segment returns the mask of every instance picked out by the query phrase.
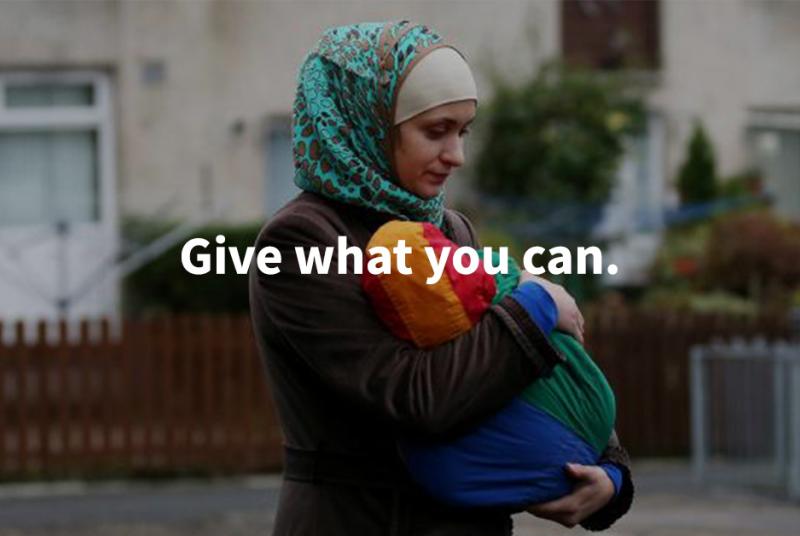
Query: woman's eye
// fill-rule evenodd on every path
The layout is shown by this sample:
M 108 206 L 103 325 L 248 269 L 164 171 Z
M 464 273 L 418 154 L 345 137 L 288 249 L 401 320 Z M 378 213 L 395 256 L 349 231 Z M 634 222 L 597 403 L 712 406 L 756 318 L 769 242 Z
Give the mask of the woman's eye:
M 467 128 L 465 128 L 460 131 L 459 136 L 463 137 L 468 135 L 471 131 L 471 129 Z
M 440 129 L 429 129 L 426 131 L 427 135 L 430 139 L 437 139 L 442 137 L 447 134 L 447 130 L 439 128 Z

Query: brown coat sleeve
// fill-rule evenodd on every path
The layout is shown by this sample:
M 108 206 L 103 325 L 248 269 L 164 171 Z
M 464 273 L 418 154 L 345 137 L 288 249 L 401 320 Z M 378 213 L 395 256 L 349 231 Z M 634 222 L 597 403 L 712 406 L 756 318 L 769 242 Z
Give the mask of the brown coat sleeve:
M 618 494 L 605 506 L 581 522 L 581 526 L 587 530 L 594 531 L 600 531 L 608 528 L 628 511 L 632 505 L 634 494 L 634 489 L 630 467 L 630 459 L 627 452 L 620 444 L 616 432 L 613 432 L 608 445 L 602 455 L 600 463 L 612 462 L 622 469 L 623 476 L 621 489 Z
M 336 246 L 337 233 L 334 226 L 297 214 L 282 218 L 281 224 L 267 226 L 258 238 L 257 249 L 271 245 L 281 251 L 280 273 L 272 276 L 256 273 L 251 295 L 252 306 L 265 321 L 266 336 L 279 338 L 328 386 L 340 394 L 412 433 L 439 438 L 452 436 L 497 411 L 539 375 L 546 373 L 560 357 L 521 307 L 510 297 L 493 307 L 472 330 L 453 340 L 432 349 L 424 350 L 393 337 L 379 321 L 361 289 L 358 274 L 339 274 L 335 256 L 327 275 L 304 275 L 300 273 L 294 247 Z

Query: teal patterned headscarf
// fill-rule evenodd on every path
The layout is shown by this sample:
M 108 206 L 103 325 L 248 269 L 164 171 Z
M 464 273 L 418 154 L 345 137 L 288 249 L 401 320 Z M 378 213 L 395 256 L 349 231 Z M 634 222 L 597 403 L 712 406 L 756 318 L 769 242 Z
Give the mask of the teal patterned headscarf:
M 441 37 L 425 26 L 400 21 L 385 23 L 364 23 L 328 29 L 301 66 L 293 112 L 293 145 L 295 168 L 295 182 L 301 189 L 314 192 L 339 201 L 370 208 L 412 221 L 427 221 L 441 227 L 443 219 L 443 192 L 434 198 L 423 199 L 400 187 L 396 179 L 391 160 L 394 107 L 398 88 L 415 63 L 429 52 L 444 45 Z

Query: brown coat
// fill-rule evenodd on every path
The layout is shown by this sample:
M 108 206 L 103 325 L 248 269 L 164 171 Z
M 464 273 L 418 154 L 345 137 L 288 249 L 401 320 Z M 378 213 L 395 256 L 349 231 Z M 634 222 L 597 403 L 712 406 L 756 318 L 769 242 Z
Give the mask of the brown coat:
M 264 359 L 284 433 L 287 458 L 274 535 L 510 535 L 511 519 L 506 512 L 454 509 L 437 504 L 411 482 L 396 451 L 396 439 L 400 433 L 447 439 L 465 430 L 501 408 L 532 381 L 561 359 L 521 307 L 509 297 L 492 308 L 471 331 L 448 343 L 424 351 L 394 337 L 380 323 L 360 287 L 359 276 L 354 273 L 352 256 L 348 259 L 347 274 L 339 275 L 335 255 L 328 275 L 300 275 L 294 247 L 335 246 L 339 235 L 363 249 L 374 231 L 391 217 L 373 211 L 339 203 L 305 192 L 292 201 L 262 229 L 255 247 L 275 246 L 282 254 L 281 273 L 269 277 L 252 268 L 250 282 L 251 310 L 259 349 Z M 632 496 L 630 473 L 626 471 L 621 495 L 585 523 L 588 528 L 604 528 L 628 509 Z M 473 228 L 461 214 L 445 212 L 458 244 L 477 246 Z M 627 456 L 613 438 L 604 456 L 627 467 Z

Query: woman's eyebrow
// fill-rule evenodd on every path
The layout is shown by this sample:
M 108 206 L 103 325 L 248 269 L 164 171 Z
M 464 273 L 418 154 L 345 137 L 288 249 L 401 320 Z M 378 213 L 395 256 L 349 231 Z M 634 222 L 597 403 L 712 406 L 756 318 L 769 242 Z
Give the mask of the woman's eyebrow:
M 440 118 L 431 120 L 430 124 L 431 126 L 441 124 L 445 124 L 448 126 L 456 125 L 460 123 L 458 120 L 448 117 L 444 117 Z M 464 127 L 471 125 L 475 118 L 474 116 L 473 118 L 464 123 Z

